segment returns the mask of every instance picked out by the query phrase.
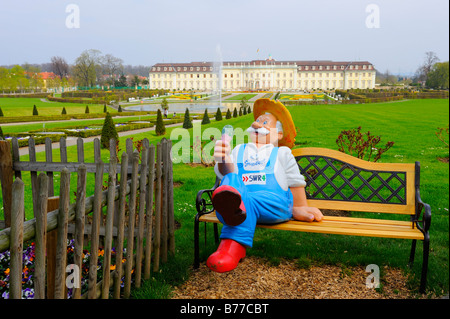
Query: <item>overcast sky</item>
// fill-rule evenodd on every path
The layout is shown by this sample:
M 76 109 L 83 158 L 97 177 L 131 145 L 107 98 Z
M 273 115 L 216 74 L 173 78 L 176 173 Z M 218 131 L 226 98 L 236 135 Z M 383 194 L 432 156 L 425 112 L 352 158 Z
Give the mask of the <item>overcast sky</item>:
M 123 59 L 125 64 L 150 66 L 159 62 L 213 61 L 218 59 L 216 52 L 218 45 L 224 61 L 265 59 L 270 55 L 277 60 L 330 60 L 339 61 L 362 60 L 372 62 L 379 71 L 401 74 L 413 73 L 422 62 L 427 51 L 434 51 L 442 61 L 449 61 L 449 0 L 279 0 L 112 0 L 0 0 L 0 65 L 49 62 L 52 56 L 63 56 L 71 65 L 85 49 L 96 49 Z

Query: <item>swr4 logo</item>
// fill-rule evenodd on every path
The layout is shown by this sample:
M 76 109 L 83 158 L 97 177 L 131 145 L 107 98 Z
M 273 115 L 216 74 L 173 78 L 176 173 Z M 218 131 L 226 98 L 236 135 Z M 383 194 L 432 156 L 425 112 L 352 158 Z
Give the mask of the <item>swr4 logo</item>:
M 245 185 L 265 185 L 266 183 L 266 174 L 264 173 L 259 173 L 255 174 L 243 174 L 242 177 L 242 181 L 243 181 Z

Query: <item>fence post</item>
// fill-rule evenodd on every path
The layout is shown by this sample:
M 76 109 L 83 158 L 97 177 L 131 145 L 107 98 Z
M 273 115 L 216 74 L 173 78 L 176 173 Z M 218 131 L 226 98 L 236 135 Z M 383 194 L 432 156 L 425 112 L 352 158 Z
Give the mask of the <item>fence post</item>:
M 115 154 L 111 153 L 110 154 L 109 172 L 108 181 L 107 206 L 107 210 L 105 230 L 105 236 L 104 255 L 103 268 L 102 291 L 101 295 L 102 299 L 108 299 L 109 297 L 110 278 L 111 270 L 110 271 L 111 260 L 113 221 L 115 206 L 114 204 L 115 200 L 116 174 L 117 166 L 117 160 Z M 110 144 L 115 141 L 111 139 Z
M 47 229 L 47 213 L 48 191 L 48 177 L 45 173 L 41 173 L 38 177 L 39 193 L 38 204 L 36 218 L 35 254 L 35 277 L 34 281 L 35 285 L 35 290 L 34 299 L 45 299 L 45 253 Z
M 156 164 L 156 174 L 155 197 L 155 224 L 154 247 L 154 256 L 153 271 L 156 272 L 159 270 L 160 253 L 161 235 L 161 194 L 162 196 L 161 187 L 161 143 L 157 143 L 156 151 L 157 155 Z
M 153 215 L 153 195 L 154 189 L 155 165 L 155 148 L 153 144 L 151 144 L 148 150 L 149 154 L 148 159 L 148 168 L 149 172 L 148 183 L 147 195 L 146 206 L 146 229 L 147 231 L 146 236 L 146 240 L 144 270 L 144 279 L 150 279 L 151 269 L 152 238 L 152 229 L 153 225 L 152 221 Z
M 117 238 L 116 241 L 117 242 L 116 249 L 116 264 L 115 262 L 116 270 L 114 273 L 114 288 L 113 299 L 119 299 L 120 297 L 121 281 L 123 272 L 122 265 L 123 250 L 124 234 L 125 212 L 126 198 L 127 180 L 128 160 L 128 156 L 126 152 L 122 152 L 121 163 L 120 185 L 119 196 L 119 206 Z
M 161 232 L 161 262 L 167 262 L 168 238 L 168 165 L 168 154 L 167 152 L 168 148 L 168 144 L 165 138 L 161 140 L 162 148 L 162 160 L 163 178 L 162 183 L 163 181 L 162 192 L 162 201 Z
M 65 168 L 61 171 L 60 192 L 60 201 L 58 217 L 58 226 L 56 257 L 55 286 L 55 299 L 66 299 L 67 295 L 65 293 L 66 283 L 65 278 L 67 258 L 67 241 L 68 221 L 68 217 L 70 194 L 70 172 Z
M 21 299 L 22 295 L 22 282 L 23 252 L 23 234 L 24 212 L 24 184 L 20 179 L 16 179 L 12 186 L 12 206 L 10 242 L 11 243 L 10 250 L 10 299 Z
M 47 233 L 46 249 L 47 253 L 47 299 L 54 299 L 55 285 L 55 280 L 56 258 L 56 251 L 57 233 L 59 230 L 55 229 Z M 55 196 L 57 197 L 52 197 L 48 198 L 47 203 L 47 213 L 58 209 L 59 205 L 59 196 Z
M 10 145 L 9 141 L 0 141 L 0 179 L 2 191 L 3 204 L 3 208 L 5 221 L 5 227 L 7 228 L 11 226 L 11 210 L 12 192 L 13 178 L 12 159 Z
M 124 297 L 129 299 L 131 287 L 131 278 L 133 265 L 134 249 L 134 234 L 135 220 L 136 202 L 138 179 L 138 173 L 139 155 L 137 151 L 134 151 L 132 158 L 132 168 L 131 185 L 129 205 L 129 211 L 128 234 L 127 238 L 126 261 Z
M 76 203 L 75 226 L 75 235 L 74 260 L 74 264 L 77 265 L 80 272 L 82 268 L 82 261 L 83 247 L 84 237 L 85 215 L 86 189 L 86 166 L 83 164 L 78 167 L 77 190 Z M 73 298 L 78 300 L 81 296 L 81 274 L 77 283 L 78 285 L 74 287 Z

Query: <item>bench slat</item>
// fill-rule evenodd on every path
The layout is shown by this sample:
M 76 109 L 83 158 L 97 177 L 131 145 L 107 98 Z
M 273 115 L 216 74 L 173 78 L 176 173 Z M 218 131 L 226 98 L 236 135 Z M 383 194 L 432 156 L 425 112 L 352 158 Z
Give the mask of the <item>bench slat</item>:
M 257 227 L 284 230 L 320 233 L 374 237 L 395 238 L 412 239 L 423 240 L 425 236 L 416 228 L 412 229 L 412 223 L 407 221 L 384 220 L 378 219 L 357 218 L 332 216 L 325 216 L 323 221 L 310 223 L 293 220 L 283 223 L 272 225 L 257 225 Z M 201 216 L 200 221 L 207 222 L 220 223 L 215 214 L 215 213 Z

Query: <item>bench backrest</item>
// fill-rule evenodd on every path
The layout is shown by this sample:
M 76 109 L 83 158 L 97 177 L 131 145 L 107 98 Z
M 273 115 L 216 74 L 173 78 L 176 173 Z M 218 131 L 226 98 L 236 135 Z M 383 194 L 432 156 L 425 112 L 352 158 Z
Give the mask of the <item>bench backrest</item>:
M 412 164 L 394 163 L 377 163 L 365 161 L 341 152 L 322 148 L 301 148 L 291 150 L 298 163 L 301 173 L 307 181 L 306 192 L 309 205 L 322 209 L 348 210 L 353 211 L 404 214 L 414 215 L 416 211 L 416 184 L 418 188 L 419 168 L 419 163 Z

